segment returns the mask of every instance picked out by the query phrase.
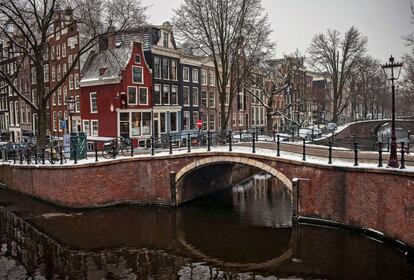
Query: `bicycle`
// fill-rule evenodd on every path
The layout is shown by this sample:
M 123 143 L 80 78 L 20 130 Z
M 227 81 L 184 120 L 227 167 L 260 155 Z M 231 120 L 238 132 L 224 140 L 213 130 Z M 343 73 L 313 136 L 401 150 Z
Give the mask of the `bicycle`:
M 105 144 L 102 152 L 102 156 L 106 159 L 115 158 L 121 152 L 123 156 L 127 156 L 131 154 L 131 150 L 132 146 L 131 143 L 131 139 L 129 138 L 120 137 L 118 140 L 120 141 L 113 141 L 110 143 Z

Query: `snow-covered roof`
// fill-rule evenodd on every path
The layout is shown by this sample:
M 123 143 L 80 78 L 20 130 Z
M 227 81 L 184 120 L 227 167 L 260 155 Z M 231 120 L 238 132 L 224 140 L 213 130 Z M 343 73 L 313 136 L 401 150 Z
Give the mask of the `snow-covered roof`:
M 121 72 L 127 65 L 131 55 L 132 50 L 132 46 L 119 48 L 109 49 L 104 50 L 92 55 L 82 71 L 82 75 L 81 82 L 86 82 L 101 81 L 115 79 L 119 78 Z

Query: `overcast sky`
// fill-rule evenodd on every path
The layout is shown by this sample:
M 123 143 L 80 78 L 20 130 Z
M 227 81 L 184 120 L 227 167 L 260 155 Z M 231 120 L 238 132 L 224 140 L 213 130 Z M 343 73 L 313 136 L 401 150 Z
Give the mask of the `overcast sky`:
M 273 32 L 272 36 L 277 45 L 277 57 L 291 53 L 298 49 L 303 53 L 307 49 L 314 34 L 326 31 L 329 28 L 343 32 L 353 25 L 369 38 L 368 49 L 369 54 L 385 62 L 392 53 L 398 59 L 410 50 L 404 44 L 401 36 L 414 31 L 414 26 L 412 22 L 410 7 L 410 0 L 262 0 L 271 21 Z M 150 6 L 148 12 L 150 23 L 159 24 L 172 18 L 174 9 L 178 8 L 182 0 L 142 0 L 143 4 Z

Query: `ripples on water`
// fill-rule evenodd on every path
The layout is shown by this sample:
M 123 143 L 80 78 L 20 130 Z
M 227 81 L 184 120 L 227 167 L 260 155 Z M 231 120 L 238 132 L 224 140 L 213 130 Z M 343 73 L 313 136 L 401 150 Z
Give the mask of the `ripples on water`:
M 290 196 L 282 184 L 266 175 L 257 175 L 251 179 L 218 194 L 185 205 L 178 209 L 142 207 L 120 207 L 74 212 L 64 210 L 0 188 L 0 236 L 1 240 L 0 265 L 0 279 L 287 279 L 413 279 L 414 269 L 399 252 L 389 246 L 350 232 L 333 229 L 301 225 L 292 226 L 291 219 L 292 212 Z

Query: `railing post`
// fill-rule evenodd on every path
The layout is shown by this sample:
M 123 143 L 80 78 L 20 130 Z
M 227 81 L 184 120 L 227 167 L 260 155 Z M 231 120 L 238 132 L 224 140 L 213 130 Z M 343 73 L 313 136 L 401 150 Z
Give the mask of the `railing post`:
M 328 160 L 328 164 L 332 164 L 332 143 L 333 142 L 329 141 L 329 147 L 328 152 L 329 150 Z
M 382 144 L 380 141 L 378 144 L 379 149 L 378 147 L 378 151 L 379 155 L 378 162 L 378 167 L 383 167 L 382 158 Z
M 312 132 L 311 139 L 311 143 L 314 144 L 314 127 L 312 127 L 312 129 L 311 134 Z
M 51 156 L 50 161 L 52 165 L 55 163 L 54 160 L 54 148 L 50 148 L 50 158 Z
M 242 129 L 240 129 L 239 132 L 240 142 L 242 142 Z
M 401 142 L 401 160 L 400 169 L 404 169 L 406 168 L 405 165 L 405 143 L 403 142 Z
M 130 139 L 131 149 L 131 157 L 135 156 L 134 155 L 134 147 L 132 139 Z
M 74 162 L 74 164 L 77 164 L 77 149 L 75 144 L 73 147 Z
M 169 135 L 169 153 L 171 156 L 172 152 L 172 137 L 173 136 Z
M 209 130 L 207 133 L 207 151 L 210 151 L 211 149 L 211 133 Z
M 277 141 L 276 140 L 276 132 L 274 128 L 273 133 L 273 142 Z
M 95 142 L 94 145 L 95 158 L 95 162 L 98 162 L 98 153 L 97 142 Z
M 257 126 L 256 128 L 256 141 L 258 141 L 259 132 L 259 128 Z
M 358 144 L 356 140 L 354 138 L 354 155 L 355 153 L 354 162 L 354 166 L 358 166 L 359 165 L 358 162 Z
M 29 146 L 26 150 L 26 158 L 27 164 L 31 164 L 31 156 L 30 149 Z
M 60 164 L 63 164 L 63 151 L 61 145 L 59 148 L 59 152 Z
M 13 148 L 13 163 L 16 164 L 16 153 L 17 153 L 15 148 L 14 150 Z
M 187 138 L 187 152 L 190 153 L 191 151 L 191 137 L 190 133 L 188 133 Z
M 306 142 L 304 138 L 303 141 L 303 156 L 302 160 L 305 161 L 306 161 Z
M 116 157 L 117 149 L 116 145 L 116 141 L 114 139 L 112 142 L 112 158 L 115 159 Z
M 256 145 L 255 147 L 256 137 L 255 139 L 256 134 L 254 131 L 252 134 L 252 153 L 256 153 Z
M 35 146 L 34 152 L 35 162 L 36 166 L 38 163 L 38 159 L 37 158 L 38 156 L 37 152 L 37 148 Z
M 19 148 L 19 158 L 20 164 L 23 164 L 23 152 L 21 148 Z
M 153 135 L 151 138 L 151 155 L 154 156 L 155 152 L 155 138 Z
M 277 135 L 277 156 L 280 157 L 280 135 Z
M 232 151 L 232 131 L 229 131 L 229 151 Z
M 45 149 L 43 146 L 41 149 L 41 157 L 42 163 L 44 166 L 45 162 Z

